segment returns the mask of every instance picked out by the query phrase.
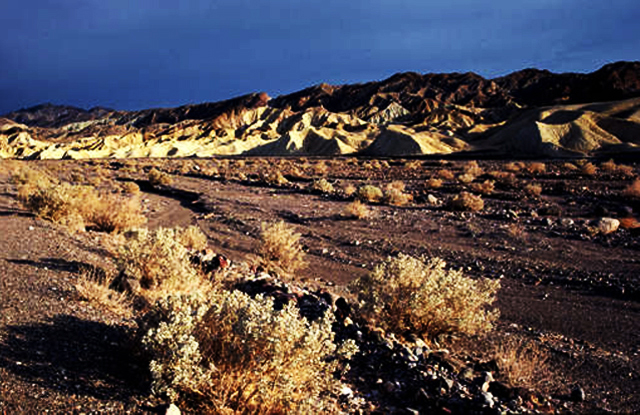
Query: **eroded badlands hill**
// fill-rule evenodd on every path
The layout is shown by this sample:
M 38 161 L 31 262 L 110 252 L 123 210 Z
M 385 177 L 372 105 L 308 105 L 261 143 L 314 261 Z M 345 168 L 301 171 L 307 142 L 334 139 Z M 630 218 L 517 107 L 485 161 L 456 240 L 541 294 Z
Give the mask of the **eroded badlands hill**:
M 291 94 L 272 99 L 265 93 L 256 93 L 221 102 L 129 112 L 98 108 L 89 110 L 46 104 L 10 113 L 0 119 L 0 157 L 53 159 L 80 158 L 170 157 L 228 155 L 331 155 L 357 153 L 380 156 L 435 154 L 474 152 L 487 155 L 536 156 L 540 157 L 593 155 L 601 153 L 638 151 L 640 147 L 640 62 L 620 62 L 607 65 L 591 74 L 555 74 L 548 71 L 528 69 L 495 79 L 487 79 L 472 73 L 433 74 L 401 73 L 379 82 L 337 86 L 322 84 Z

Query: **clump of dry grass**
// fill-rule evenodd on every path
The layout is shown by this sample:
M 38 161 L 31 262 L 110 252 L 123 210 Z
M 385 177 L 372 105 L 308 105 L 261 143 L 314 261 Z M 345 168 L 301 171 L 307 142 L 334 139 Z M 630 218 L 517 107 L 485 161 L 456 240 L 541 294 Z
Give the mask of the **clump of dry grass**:
M 640 179 L 636 179 L 635 181 L 623 190 L 622 194 L 627 197 L 634 198 L 640 198 Z
M 436 174 L 437 178 L 439 178 L 443 180 L 453 180 L 455 176 L 453 172 L 451 170 L 447 169 L 440 169 Z
M 262 223 L 258 249 L 265 266 L 272 268 L 275 267 L 291 274 L 307 265 L 304 257 L 304 252 L 300 243 L 301 235 L 294 230 L 294 228 L 282 221 L 270 223 Z
M 472 183 L 475 179 L 476 177 L 473 175 L 469 173 L 466 173 L 459 175 L 457 178 L 460 183 L 464 184 L 468 184 Z
M 528 172 L 532 174 L 541 174 L 546 172 L 546 166 L 544 163 L 540 162 L 530 162 L 526 167 Z
M 179 243 L 188 249 L 196 251 L 204 250 L 207 246 L 208 241 L 207 237 L 197 225 L 191 225 L 186 228 L 182 229 L 182 227 L 176 236 Z
M 625 229 L 636 229 L 640 228 L 640 222 L 634 218 L 632 217 L 627 217 L 625 218 L 621 218 L 620 221 L 620 227 L 624 228 Z
M 485 195 L 489 195 L 494 192 L 495 188 L 495 181 L 490 180 L 486 180 L 482 183 L 473 183 L 471 184 L 471 188 L 474 192 L 479 193 Z
M 366 185 L 359 187 L 356 193 L 356 198 L 364 202 L 375 203 L 380 202 L 384 196 L 382 190 L 378 187 L 371 185 Z
M 497 171 L 493 171 L 488 174 L 502 185 L 513 186 L 517 183 L 517 178 L 514 172 L 509 172 Z
M 548 354 L 535 343 L 530 341 L 528 342 L 521 339 L 509 338 L 502 342 L 498 345 L 494 354 L 494 358 L 498 365 L 501 374 L 505 377 L 508 384 L 513 387 L 536 387 L 549 378 L 548 362 L 549 358 Z
M 357 187 L 352 184 L 347 184 L 343 187 L 342 192 L 345 197 L 349 197 L 353 196 L 356 192 L 357 191 Z
M 525 166 L 525 164 L 521 162 L 509 162 L 504 165 L 504 169 L 508 172 L 516 173 L 521 171 Z
M 270 185 L 275 186 L 284 186 L 290 183 L 284 176 L 280 170 L 276 170 L 266 173 L 268 174 L 263 175 L 263 181 Z
M 82 230 L 87 226 L 97 231 L 110 232 L 119 232 L 142 225 L 147 220 L 142 213 L 139 199 L 105 192 L 101 192 L 90 186 L 74 185 L 67 183 L 58 184 L 55 180 L 43 173 L 30 170 L 20 172 L 14 176 L 14 180 L 18 185 L 18 197 L 25 206 L 42 218 L 68 226 L 71 230 Z
M 85 272 L 78 277 L 75 287 L 78 298 L 100 308 L 105 309 L 125 318 L 130 318 L 133 314 L 133 309 L 132 300 L 128 293 L 120 292 L 110 289 L 108 280 L 96 277 L 95 273 Z
M 562 167 L 566 170 L 572 171 L 576 171 L 579 170 L 579 167 L 572 163 L 566 162 L 567 163 L 563 163 Z
M 589 162 L 581 166 L 580 170 L 583 175 L 591 176 L 597 173 L 597 167 L 593 164 Z
M 542 192 L 542 188 L 540 185 L 531 183 L 525 186 L 524 191 L 526 195 L 533 197 L 538 197 L 540 196 Z
M 467 163 L 464 168 L 464 172 L 469 175 L 475 177 L 481 176 L 484 172 L 483 170 L 475 160 Z
M 193 234 L 198 232 L 181 228 L 161 228 L 151 231 L 145 228 L 141 228 L 125 233 L 126 240 L 120 245 L 116 256 L 116 260 L 120 273 L 119 278 L 126 278 L 133 295 L 143 297 L 152 305 L 157 299 L 193 291 L 205 291 L 212 289 L 210 285 L 191 261 L 192 250 L 188 246 L 200 248 L 199 242 L 194 242 Z
M 443 184 L 443 182 L 441 179 L 435 178 L 430 178 L 430 179 L 426 181 L 426 187 L 429 188 L 434 189 L 441 188 Z
M 173 179 L 171 175 L 162 171 L 161 171 L 154 167 L 149 171 L 148 176 L 149 183 L 153 186 L 168 186 L 173 183 Z
M 318 176 L 322 176 L 326 175 L 329 171 L 329 167 L 325 161 L 318 161 L 313 167 L 313 171 L 314 175 Z
M 321 179 L 313 181 L 311 188 L 314 191 L 325 194 L 330 194 L 334 193 L 335 190 L 333 185 L 325 179 L 321 177 Z
M 128 181 L 122 184 L 122 191 L 125 193 L 133 195 L 138 194 L 141 192 L 140 188 L 136 183 L 131 181 Z
M 484 207 L 484 202 L 480 196 L 467 192 L 463 191 L 450 200 L 449 207 L 454 210 L 465 211 L 481 211 Z
M 403 206 L 409 203 L 413 200 L 413 196 L 411 194 L 405 193 L 405 184 L 401 181 L 395 181 L 387 184 L 383 197 L 385 202 L 391 205 L 396 206 Z
M 498 311 L 487 309 L 493 302 L 500 285 L 499 281 L 485 279 L 477 280 L 465 277 L 460 270 L 446 269 L 446 263 L 438 258 L 427 260 L 401 254 L 395 258 L 389 258 L 377 266 L 370 274 L 355 281 L 350 287 L 358 297 L 361 314 L 384 329 L 399 334 L 414 333 L 432 339 L 444 333 L 462 333 L 475 334 L 490 330 L 498 315 Z
M 352 202 L 347 205 L 345 209 L 345 213 L 346 213 L 348 217 L 353 217 L 359 219 L 365 219 L 371 217 L 371 212 L 367 205 L 356 199 Z

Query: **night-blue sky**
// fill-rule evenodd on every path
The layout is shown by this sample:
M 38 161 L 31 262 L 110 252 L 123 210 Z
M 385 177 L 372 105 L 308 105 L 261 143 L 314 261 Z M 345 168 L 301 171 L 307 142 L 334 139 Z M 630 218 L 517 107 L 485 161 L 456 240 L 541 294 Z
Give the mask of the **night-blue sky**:
M 339 84 L 383 79 L 397 72 L 474 72 L 490 78 L 528 67 L 549 69 L 556 72 L 590 72 L 609 62 L 620 60 L 640 60 L 640 2 L 636 0 L 589 1 L 585 0 L 451 0 L 447 1 L 415 0 L 218 0 L 19 0 L 0 2 L 0 113 L 45 102 L 87 107 L 99 105 L 120 109 L 135 109 L 222 100 L 250 92 L 267 91 L 272 97 L 322 82 Z

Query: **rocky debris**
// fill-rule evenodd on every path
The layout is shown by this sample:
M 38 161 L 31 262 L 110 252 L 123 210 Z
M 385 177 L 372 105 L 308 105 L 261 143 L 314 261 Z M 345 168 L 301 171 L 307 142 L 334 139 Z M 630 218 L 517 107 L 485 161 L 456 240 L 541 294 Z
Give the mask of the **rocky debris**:
M 620 225 L 620 221 L 616 219 L 604 217 L 597 221 L 596 225 L 600 233 L 606 235 L 617 231 Z
M 285 283 L 273 276 L 258 270 L 255 277 L 240 281 L 233 287 L 251 295 L 261 294 L 275 298 L 275 307 L 282 307 L 286 302 L 295 301 L 301 315 L 312 321 L 331 311 L 337 319 L 333 327 L 336 342 L 341 343 L 348 339 L 354 340 L 360 351 L 351 359 L 350 368 L 343 378 L 345 385 L 338 396 L 344 409 L 351 413 L 377 411 L 387 413 L 468 413 L 489 414 L 500 413 L 511 414 L 534 413 L 540 402 L 548 403 L 545 398 L 529 391 L 509 387 L 493 378 L 498 369 L 495 362 L 463 363 L 452 358 L 447 350 L 432 349 L 416 336 L 402 339 L 378 329 L 352 318 L 352 305 L 343 297 L 337 297 L 321 289 L 312 290 L 293 283 Z

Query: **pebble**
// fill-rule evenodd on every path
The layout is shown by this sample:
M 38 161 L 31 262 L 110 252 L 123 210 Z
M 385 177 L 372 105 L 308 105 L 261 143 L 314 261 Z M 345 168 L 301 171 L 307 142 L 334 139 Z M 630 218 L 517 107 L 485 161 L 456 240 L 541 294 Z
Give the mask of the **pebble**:
M 620 221 L 616 219 L 612 218 L 603 217 L 598 221 L 597 226 L 599 231 L 603 234 L 609 234 L 617 231 L 620 225 Z

